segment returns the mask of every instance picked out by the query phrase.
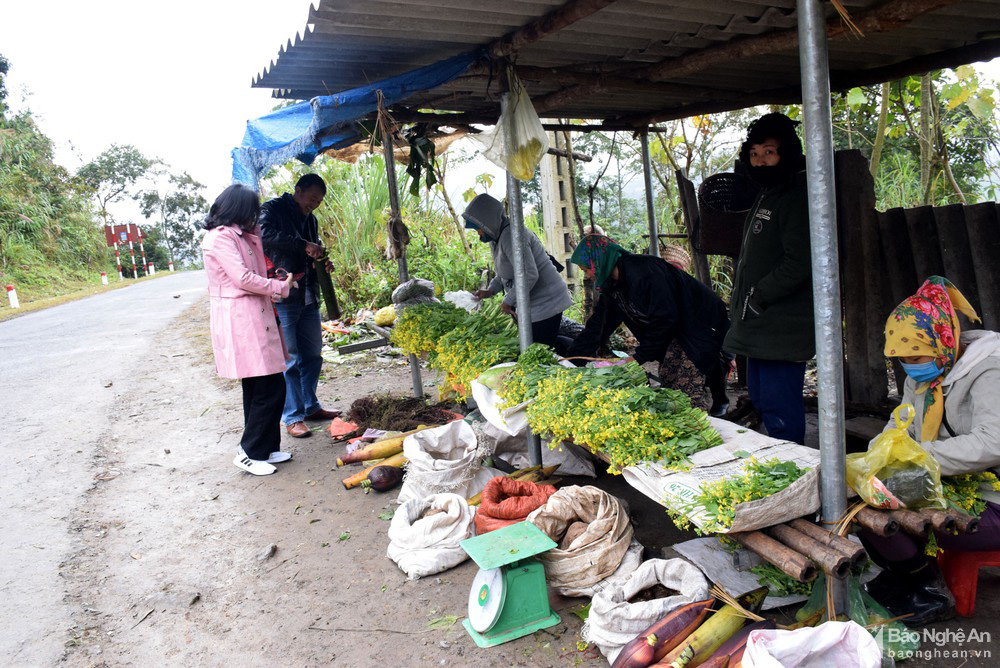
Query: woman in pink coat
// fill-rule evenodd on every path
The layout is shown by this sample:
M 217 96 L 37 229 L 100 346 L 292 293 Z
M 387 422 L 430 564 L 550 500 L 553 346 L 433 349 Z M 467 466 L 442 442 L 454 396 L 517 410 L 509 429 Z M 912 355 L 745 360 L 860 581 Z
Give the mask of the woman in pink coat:
M 280 451 L 280 420 L 285 398 L 285 354 L 272 303 L 288 296 L 289 289 L 296 284 L 290 274 L 286 280 L 267 279 L 265 261 L 257 223 L 260 205 L 257 194 L 245 186 L 232 184 L 213 203 L 205 223 L 208 233 L 201 243 L 210 297 L 211 335 L 217 371 L 221 377 L 241 380 L 243 393 L 244 431 L 234 465 L 254 475 L 268 475 L 277 471 L 273 464 L 291 460 L 291 454 Z

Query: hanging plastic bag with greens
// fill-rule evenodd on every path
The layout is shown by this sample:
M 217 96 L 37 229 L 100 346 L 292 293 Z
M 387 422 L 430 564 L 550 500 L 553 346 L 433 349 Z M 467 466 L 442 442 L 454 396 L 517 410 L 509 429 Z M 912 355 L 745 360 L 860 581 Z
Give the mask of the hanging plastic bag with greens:
M 477 135 L 469 135 L 469 138 L 479 144 L 485 157 L 498 166 L 509 172 L 520 181 L 530 181 L 533 177 L 536 169 L 549 147 L 547 135 L 523 84 L 516 75 L 513 68 L 508 68 L 509 94 L 508 102 L 494 129 Z
M 867 452 L 847 455 L 847 482 L 868 505 L 878 508 L 893 509 L 946 508 L 940 476 L 940 467 L 937 461 L 909 436 L 907 430 L 913 419 L 913 405 L 903 404 L 894 410 L 893 417 L 896 426 L 885 431 L 873 440 Z

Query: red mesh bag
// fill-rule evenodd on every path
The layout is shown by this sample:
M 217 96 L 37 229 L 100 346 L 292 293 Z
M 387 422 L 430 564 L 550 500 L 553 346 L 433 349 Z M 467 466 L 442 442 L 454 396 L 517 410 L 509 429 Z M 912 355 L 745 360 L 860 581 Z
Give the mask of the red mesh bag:
M 475 517 L 477 536 L 525 520 L 530 513 L 545 504 L 556 489 L 552 486 L 517 480 L 506 477 L 496 477 L 488 482 L 481 495 L 481 503 Z

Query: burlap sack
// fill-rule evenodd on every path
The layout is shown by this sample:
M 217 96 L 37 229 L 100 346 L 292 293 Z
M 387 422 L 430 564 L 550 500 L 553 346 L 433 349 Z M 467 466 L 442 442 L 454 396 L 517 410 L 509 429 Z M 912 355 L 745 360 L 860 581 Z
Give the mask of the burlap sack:
M 547 578 L 551 586 L 565 596 L 587 595 L 597 585 L 615 573 L 628 553 L 633 534 L 627 510 L 620 500 L 593 486 L 570 486 L 559 490 L 542 506 L 528 516 L 528 520 L 559 544 L 574 521 L 587 523 L 586 529 L 566 546 L 561 545 L 538 556 L 544 564 Z

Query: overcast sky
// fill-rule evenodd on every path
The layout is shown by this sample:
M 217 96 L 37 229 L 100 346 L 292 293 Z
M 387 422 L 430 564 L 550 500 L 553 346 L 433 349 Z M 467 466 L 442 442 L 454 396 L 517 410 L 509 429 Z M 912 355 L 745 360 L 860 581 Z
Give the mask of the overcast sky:
M 132 144 L 150 156 L 160 157 L 176 171 L 187 171 L 206 186 L 209 201 L 231 181 L 230 149 L 241 142 L 246 120 L 268 113 L 276 103 L 268 89 L 251 89 L 250 80 L 277 55 L 280 45 L 305 27 L 310 0 L 171 0 L 163 3 L 144 0 L 6 0 L 0 13 L 0 51 L 11 63 L 8 87 L 13 108 L 31 107 L 43 131 L 57 143 L 57 161 L 73 171 L 113 143 Z M 482 159 L 458 172 L 448 191 L 468 189 L 475 174 L 488 170 L 499 176 L 500 171 Z M 996 61 L 988 70 L 995 79 L 1000 73 Z M 493 188 L 499 196 L 503 180 L 497 177 Z

